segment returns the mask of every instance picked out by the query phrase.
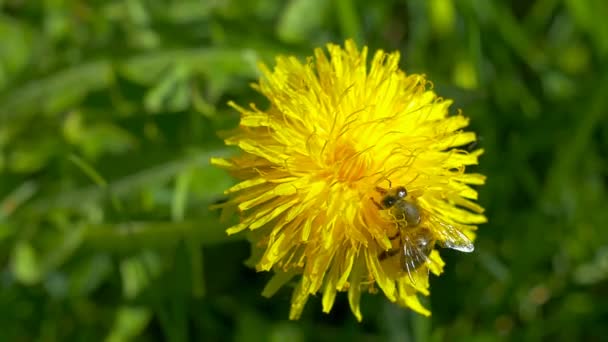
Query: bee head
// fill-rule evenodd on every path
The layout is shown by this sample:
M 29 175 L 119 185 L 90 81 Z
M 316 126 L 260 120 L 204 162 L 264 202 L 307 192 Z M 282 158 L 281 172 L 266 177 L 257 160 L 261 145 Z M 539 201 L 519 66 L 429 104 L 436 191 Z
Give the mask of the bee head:
M 397 201 L 397 197 L 392 195 L 386 195 L 382 200 L 382 206 L 385 208 L 391 208 Z
M 393 190 L 388 191 L 384 191 L 385 195 L 382 200 L 382 206 L 387 209 L 392 207 L 398 201 L 404 199 L 407 195 L 407 191 L 404 186 L 399 186 L 401 187 L 398 187 Z
M 404 199 L 407 195 L 407 190 L 402 186 L 401 186 L 395 189 L 396 196 L 397 195 L 400 199 Z

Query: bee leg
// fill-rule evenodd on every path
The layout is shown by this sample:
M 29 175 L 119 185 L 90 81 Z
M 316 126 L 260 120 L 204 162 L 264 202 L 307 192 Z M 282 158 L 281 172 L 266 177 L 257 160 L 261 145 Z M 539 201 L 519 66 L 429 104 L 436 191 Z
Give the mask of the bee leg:
M 382 207 L 379 203 L 374 200 L 374 198 L 370 197 L 371 201 L 377 206 L 379 210 L 383 210 L 386 209 Z
M 375 190 L 382 195 L 384 195 L 389 191 L 381 187 L 377 186 L 376 185 Z
M 401 250 L 399 249 L 389 249 L 391 250 L 381 252 L 378 257 L 380 261 L 384 260 L 395 255 L 400 253 Z
M 390 239 L 391 241 L 396 239 L 396 238 L 400 237 L 400 231 L 397 231 L 397 233 L 391 237 L 389 237 L 389 241 Z
M 389 186 L 389 188 L 387 189 L 392 189 L 392 184 L 391 180 L 386 177 L 382 177 L 376 184 L 380 182 L 382 180 L 386 180 L 388 182 Z M 379 193 L 384 194 L 389 190 L 387 190 L 378 186 L 376 186 L 376 191 L 381 192 Z

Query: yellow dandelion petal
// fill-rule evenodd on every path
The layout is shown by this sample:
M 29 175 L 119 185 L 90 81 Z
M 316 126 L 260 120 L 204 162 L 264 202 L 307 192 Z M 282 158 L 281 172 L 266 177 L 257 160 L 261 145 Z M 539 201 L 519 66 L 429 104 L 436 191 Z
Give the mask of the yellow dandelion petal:
M 211 163 L 226 169 L 241 181 L 225 191 L 230 199 L 219 206 L 227 212 L 238 209 L 242 221 L 227 230 L 230 235 L 250 230 L 254 251 L 250 260 L 257 270 L 275 272 L 262 294 L 268 298 L 291 282 L 295 282 L 289 319 L 298 319 L 311 295 L 322 293 L 322 310 L 327 313 L 331 311 L 338 292 L 346 292 L 351 309 L 358 321 L 362 319 L 360 304 L 362 292 L 376 292 L 379 287 L 389 300 L 424 315 L 431 314 L 418 300 L 418 295 L 430 295 L 428 274 L 440 275 L 445 265 L 438 252 L 441 247 L 471 252 L 477 224 L 486 222 L 482 207 L 475 202 L 479 193 L 472 187 L 485 183 L 485 175 L 465 172 L 468 165 L 476 165 L 483 150 L 470 151 L 467 147 L 477 139 L 475 133 L 464 131 L 470 120 L 460 112 L 450 115 L 452 100 L 439 98 L 424 75 L 406 73 L 399 69 L 400 53 L 375 52 L 368 62 L 368 47 L 359 48 L 349 39 L 343 47 L 332 44 L 314 50 L 313 56 L 303 61 L 293 57 L 278 57 L 273 68 L 261 64 L 262 77 L 253 87 L 270 101 L 267 109 L 260 109 L 253 103 L 247 109 L 230 101 L 230 106 L 241 114 L 240 126 L 226 134 L 225 144 L 237 146 L 243 154 L 229 158 L 212 158 Z M 407 192 L 397 192 L 403 186 Z
M 436 250 L 433 250 L 431 253 L 430 258 L 432 262 L 431 262 L 429 267 L 430 271 L 436 275 L 440 275 L 443 271 L 443 267 L 445 266 L 445 263 L 441 258 Z
M 334 304 L 338 288 L 337 289 L 337 284 L 339 279 L 340 273 L 340 264 L 334 262 L 327 276 L 323 292 L 322 303 L 323 312 L 328 313 L 330 312 Z M 344 248 L 337 251 L 337 255 L 334 257 L 342 259 L 344 252 Z
M 359 322 L 362 320 L 362 315 L 360 311 L 361 284 L 361 278 L 364 272 L 364 262 L 362 257 L 357 257 L 350 277 L 351 278 L 350 285 L 348 289 L 348 299 L 351 310 Z
M 412 287 L 409 279 L 399 278 L 397 286 L 399 291 L 400 297 L 397 303 L 404 307 L 408 307 L 417 312 L 421 314 L 426 316 L 430 316 L 431 312 L 422 305 L 419 300 L 416 294 L 416 290 Z
M 294 320 L 299 319 L 310 294 L 305 290 L 305 282 L 303 279 L 293 293 L 292 298 L 292 303 L 289 315 L 289 319 Z
M 346 246 L 342 245 L 342 248 L 347 248 L 346 256 L 343 260 L 343 263 L 337 263 L 337 265 L 342 271 L 340 276 L 336 284 L 336 290 L 344 291 L 347 287 L 347 282 L 352 270 L 355 260 L 358 255 L 359 250 L 351 247 L 353 246 Z
M 249 188 L 266 183 L 269 181 L 265 178 L 259 177 L 261 178 L 255 178 L 244 181 L 241 182 L 233 186 L 225 191 L 225 194 L 228 194 L 240 191 Z
M 332 279 L 334 278 L 329 278 L 325 287 L 325 288 L 322 299 L 322 311 L 325 313 L 329 313 L 333 307 L 334 302 L 336 297 L 337 291 L 335 288 L 335 280 Z
M 395 281 L 388 276 L 380 264 L 378 257 L 379 252 L 373 249 L 373 253 L 367 252 L 364 253 L 366 257 L 367 267 L 369 269 L 371 276 L 375 279 L 379 286 L 383 291 L 386 296 L 390 301 L 396 301 L 395 292 Z
M 262 293 L 263 296 L 268 298 L 273 296 L 281 287 L 288 283 L 291 279 L 297 275 L 297 272 L 293 271 L 287 272 L 276 272 L 271 279 L 266 285 Z

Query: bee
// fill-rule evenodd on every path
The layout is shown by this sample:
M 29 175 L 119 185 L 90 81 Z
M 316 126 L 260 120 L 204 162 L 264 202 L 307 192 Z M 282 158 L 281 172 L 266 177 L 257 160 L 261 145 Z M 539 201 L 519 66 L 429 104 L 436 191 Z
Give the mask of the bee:
M 399 247 L 382 252 L 378 258 L 382 260 L 400 254 L 402 268 L 413 282 L 413 275 L 421 266 L 431 264 L 430 255 L 436 244 L 443 248 L 447 248 L 469 253 L 474 250 L 474 246 L 468 237 L 455 227 L 435 218 L 421 208 L 412 200 L 407 199 L 408 194 L 405 187 L 401 186 L 391 189 L 375 188 L 383 197 L 379 204 L 372 197 L 372 200 L 380 210 L 390 210 L 391 215 L 394 219 L 398 229 L 396 234 L 388 239 L 392 241 L 398 238 Z M 426 226 L 427 222 L 423 222 L 423 218 L 436 224 L 435 232 Z

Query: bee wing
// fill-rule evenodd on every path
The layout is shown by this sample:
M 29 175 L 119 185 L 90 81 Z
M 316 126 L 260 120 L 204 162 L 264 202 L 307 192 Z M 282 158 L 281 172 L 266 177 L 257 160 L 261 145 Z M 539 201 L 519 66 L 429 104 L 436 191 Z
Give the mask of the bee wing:
M 411 237 L 406 234 L 402 234 L 402 245 L 403 247 L 402 262 L 407 272 L 408 276 L 412 283 L 416 284 L 413 274 L 415 274 L 421 270 L 423 265 L 430 263 L 431 261 L 427 254 L 421 248 L 417 246 L 415 242 Z M 429 272 L 429 268 L 425 266 L 427 274 Z
M 461 252 L 465 252 L 469 253 L 474 251 L 474 246 L 471 240 L 463 233 L 458 229 L 452 225 L 447 224 L 435 218 L 431 218 L 431 221 L 438 224 L 438 226 L 442 228 L 436 231 L 437 239 L 440 246 L 444 248 L 448 248 L 456 250 Z

